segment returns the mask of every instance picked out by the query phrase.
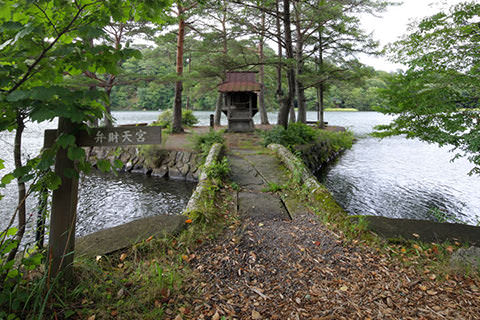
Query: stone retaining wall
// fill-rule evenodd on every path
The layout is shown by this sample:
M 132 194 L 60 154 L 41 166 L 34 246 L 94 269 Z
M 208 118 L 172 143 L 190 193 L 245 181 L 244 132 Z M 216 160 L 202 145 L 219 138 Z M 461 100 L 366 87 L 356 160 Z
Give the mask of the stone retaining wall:
M 343 151 L 344 150 L 337 151 L 333 150 L 331 146 L 325 141 L 321 141 L 313 144 L 296 146 L 295 150 L 300 152 L 303 162 L 316 177 L 320 171 L 327 165 L 338 158 Z
M 99 159 L 104 159 L 112 161 L 119 159 L 124 164 L 122 169 L 123 171 L 140 173 L 172 179 L 198 182 L 200 156 L 196 153 L 185 151 L 166 150 L 156 149 L 142 149 L 148 150 L 148 156 L 141 152 L 139 148 L 132 146 L 130 147 L 123 147 L 118 149 L 114 147 L 93 147 L 87 148 L 87 153 L 89 161 L 93 164 Z

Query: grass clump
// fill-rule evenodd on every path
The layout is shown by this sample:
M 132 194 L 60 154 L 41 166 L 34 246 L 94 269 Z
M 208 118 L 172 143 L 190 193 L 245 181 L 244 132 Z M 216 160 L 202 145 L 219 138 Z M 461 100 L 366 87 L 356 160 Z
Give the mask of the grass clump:
M 209 166 L 205 168 L 205 172 L 208 178 L 213 180 L 216 181 L 221 181 L 227 179 L 231 171 L 230 165 L 227 158 L 225 156 L 223 159 L 219 161 L 217 160 L 213 161 L 210 166 Z
M 191 136 L 189 138 L 193 146 L 192 146 L 194 150 L 201 153 L 204 158 L 210 150 L 211 146 L 216 143 L 224 144 L 225 142 L 224 134 L 224 130 L 217 131 L 211 130 L 207 133 L 201 134 L 194 134 Z

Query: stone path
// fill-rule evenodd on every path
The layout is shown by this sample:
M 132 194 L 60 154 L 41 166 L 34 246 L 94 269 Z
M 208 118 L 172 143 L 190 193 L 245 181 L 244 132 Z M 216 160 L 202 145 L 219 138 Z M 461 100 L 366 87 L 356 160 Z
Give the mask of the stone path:
M 233 149 L 228 156 L 232 171 L 232 181 L 238 184 L 239 188 L 237 195 L 237 207 L 239 212 L 242 217 L 260 221 L 269 220 L 289 220 L 291 217 L 282 199 L 278 193 L 268 192 L 269 183 L 277 185 L 282 185 L 288 182 L 279 161 L 274 156 L 267 153 L 261 153 L 251 150 L 237 149 Z

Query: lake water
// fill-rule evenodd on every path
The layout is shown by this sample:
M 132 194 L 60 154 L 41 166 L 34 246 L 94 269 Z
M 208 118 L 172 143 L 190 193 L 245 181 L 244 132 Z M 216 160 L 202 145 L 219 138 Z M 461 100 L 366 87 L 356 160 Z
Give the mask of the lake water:
M 465 158 L 450 162 L 453 155 L 448 148 L 442 148 L 416 140 L 408 140 L 402 137 L 394 137 L 381 140 L 367 136 L 375 125 L 388 123 L 392 118 L 375 112 L 327 112 L 324 119 L 332 125 L 339 125 L 351 129 L 358 139 L 351 150 L 346 151 L 336 163 L 326 170 L 321 178 L 339 203 L 351 214 L 363 214 L 422 219 L 435 219 L 439 212 L 443 212 L 453 220 L 457 219 L 475 226 L 480 219 L 480 199 L 477 194 L 480 189 L 480 177 L 466 175 L 472 166 Z M 194 184 L 149 177 L 139 174 L 121 174 L 117 177 L 111 175 L 93 174 L 83 178 L 81 182 L 77 229 L 77 235 L 82 235 L 146 216 L 162 214 L 177 214 L 181 212 L 193 190 Z M 27 125 L 24 136 L 24 154 L 26 158 L 36 156 L 43 142 L 43 130 L 56 127 L 56 122 Z M 151 111 L 113 112 L 118 124 L 152 122 L 161 113 Z M 5 197 L 1 200 L 0 213 L 0 228 L 4 228 L 16 205 L 16 188 L 14 182 L 4 191 Z M 0 137 L 0 159 L 4 159 L 7 168 L 1 171 L 1 176 L 12 169 L 13 133 L 1 132 Z M 32 199 L 27 203 L 30 224 L 34 223 L 36 200 Z M 198 125 L 208 125 L 210 112 L 194 112 L 200 121 Z M 308 112 L 307 120 L 316 120 L 316 112 Z M 268 113 L 270 122 L 276 123 L 276 113 Z M 227 123 L 222 116 L 222 125 Z M 254 122 L 259 123 L 258 114 Z
M 476 226 L 480 220 L 480 177 L 466 174 L 474 167 L 465 159 L 459 159 L 453 162 L 450 161 L 454 154 L 450 152 L 448 146 L 443 148 L 414 139 L 407 139 L 401 136 L 379 139 L 368 136 L 376 125 L 389 123 L 391 118 L 382 114 L 373 112 L 360 112 L 346 113 L 326 113 L 326 119 L 332 124 L 344 126 L 351 129 L 358 139 L 351 149 L 346 151 L 337 162 L 326 171 L 321 178 L 334 197 L 350 214 L 375 215 L 398 218 L 437 220 L 439 215 L 451 222 L 460 221 Z
M 349 214 L 375 215 L 399 218 L 437 220 L 441 216 L 451 222 L 460 221 L 477 226 L 480 220 L 480 198 L 478 192 L 480 188 L 480 176 L 467 176 L 472 166 L 465 158 L 450 162 L 453 155 L 448 147 L 443 148 L 414 139 L 407 139 L 400 136 L 380 139 L 369 136 L 374 126 L 389 123 L 392 118 L 377 112 L 325 112 L 325 119 L 329 124 L 343 126 L 351 130 L 357 139 L 352 149 L 345 152 L 338 161 L 327 169 L 320 178 L 337 200 Z M 131 113 L 116 113 L 118 121 L 122 123 L 130 119 L 134 122 L 151 122 L 160 113 L 156 112 Z M 199 119 L 199 125 L 208 125 L 210 112 L 194 112 Z M 315 121 L 317 117 L 316 112 L 307 112 L 307 120 Z M 276 122 L 277 112 L 268 114 L 271 124 Z M 226 124 L 226 119 L 222 116 L 222 124 Z M 259 123 L 259 113 L 254 120 Z

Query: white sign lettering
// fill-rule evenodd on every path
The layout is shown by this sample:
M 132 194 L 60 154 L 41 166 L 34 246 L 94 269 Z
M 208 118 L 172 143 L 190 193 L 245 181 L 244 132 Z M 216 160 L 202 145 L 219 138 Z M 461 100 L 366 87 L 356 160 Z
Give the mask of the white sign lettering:
M 98 131 L 96 134 L 95 138 L 95 142 L 101 144 L 104 142 L 102 141 L 106 139 L 106 138 L 104 134 L 102 132 Z
M 145 135 L 148 133 L 140 129 L 136 133 L 136 141 L 139 142 L 144 142 L 146 140 Z
M 115 131 L 113 132 L 109 132 L 108 135 L 108 142 L 113 143 L 118 143 L 119 137 L 119 133 Z
M 132 133 L 131 135 L 130 130 L 129 130 L 122 132 L 122 142 L 132 142 L 131 137 L 132 139 Z

